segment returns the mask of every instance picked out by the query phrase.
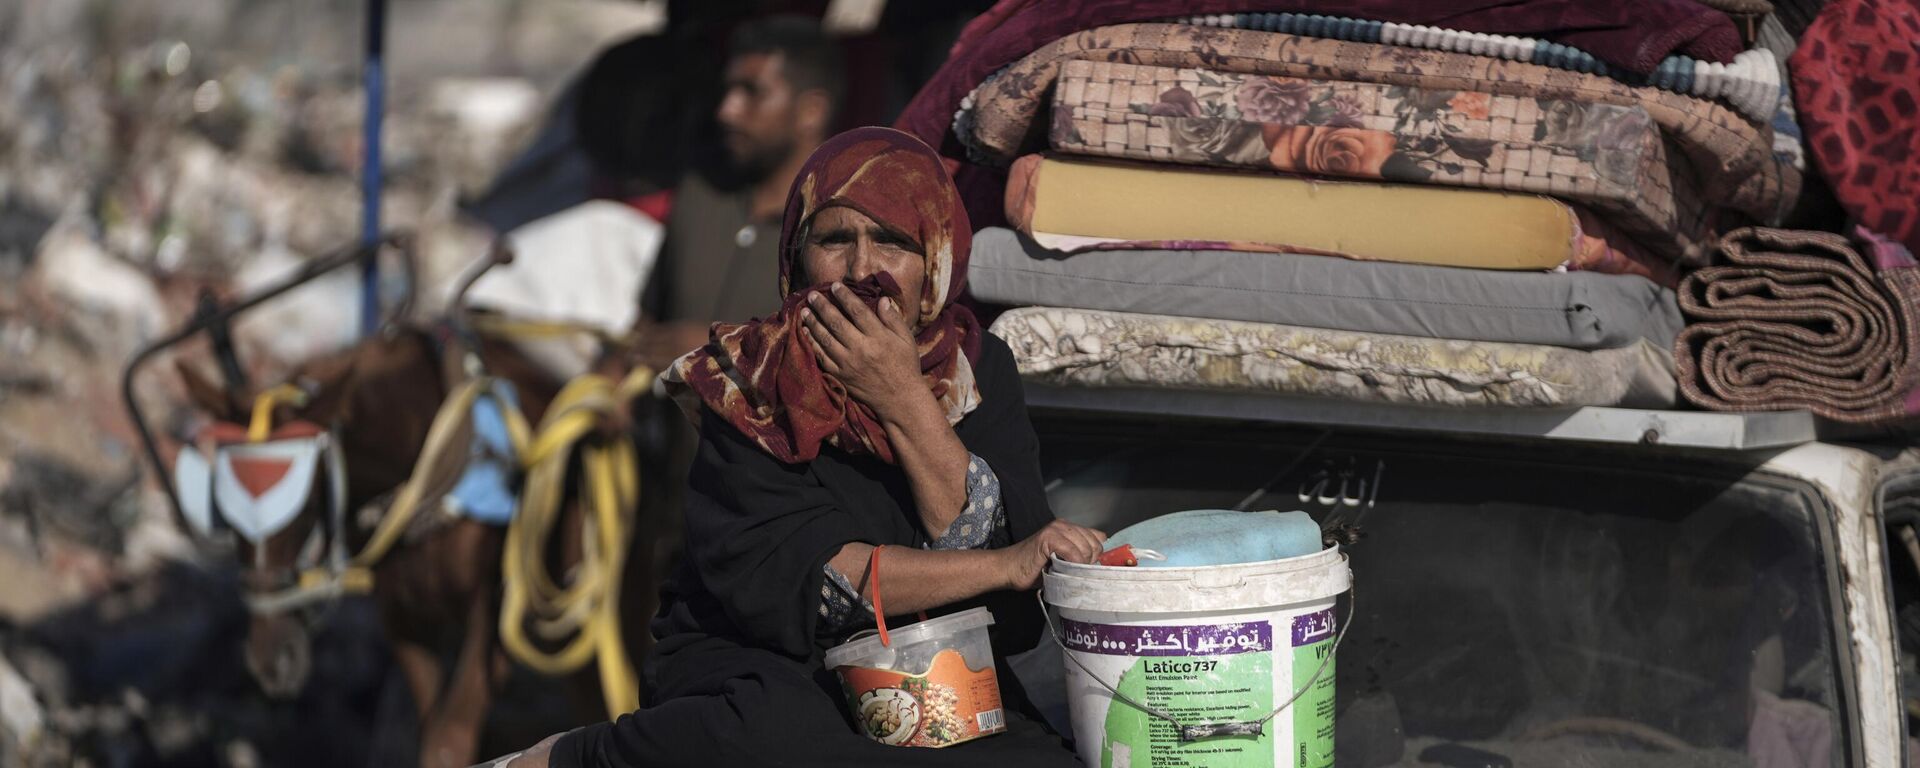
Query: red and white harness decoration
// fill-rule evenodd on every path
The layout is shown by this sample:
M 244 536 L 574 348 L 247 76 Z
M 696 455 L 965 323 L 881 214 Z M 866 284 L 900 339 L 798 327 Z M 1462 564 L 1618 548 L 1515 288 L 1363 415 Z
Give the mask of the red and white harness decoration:
M 216 517 L 254 546 L 255 567 L 268 568 L 266 541 L 288 528 L 308 506 L 317 486 L 318 474 L 324 465 L 327 486 L 326 517 L 311 529 L 294 563 L 287 567 L 290 583 L 283 589 L 245 596 L 250 611 L 269 615 L 328 600 L 364 586 L 351 568 L 345 548 L 346 475 L 342 450 L 327 431 L 309 422 L 292 422 L 268 434 L 260 423 L 251 431 L 233 424 L 215 423 L 202 434 L 198 445 L 182 446 L 176 459 L 175 478 L 182 514 L 198 536 L 211 536 L 217 528 Z
M 198 446 L 183 446 L 176 459 L 175 478 L 183 514 L 192 528 L 200 535 L 211 535 L 216 527 L 215 516 L 248 541 L 258 546 L 291 524 L 308 504 L 316 487 L 316 478 L 324 464 L 328 481 L 329 533 L 337 533 L 344 514 L 346 479 L 340 447 L 323 428 L 308 422 L 292 422 L 274 431 L 263 440 L 251 440 L 243 427 L 219 422 L 205 431 Z

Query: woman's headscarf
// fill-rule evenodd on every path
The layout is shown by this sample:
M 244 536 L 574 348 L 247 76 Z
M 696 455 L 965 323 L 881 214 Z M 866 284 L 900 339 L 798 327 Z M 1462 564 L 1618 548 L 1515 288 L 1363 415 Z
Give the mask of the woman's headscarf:
M 821 370 L 799 313 L 815 287 L 795 284 L 803 279 L 802 245 L 813 217 L 826 208 L 844 205 L 914 242 L 925 256 L 925 277 L 913 321 L 923 377 L 952 425 L 978 406 L 980 397 L 972 372 L 982 333 L 971 311 L 954 303 L 964 286 L 971 231 L 960 197 L 936 153 L 910 134 L 869 126 L 838 135 L 815 150 L 791 186 L 779 243 L 781 308 L 773 316 L 744 323 L 715 323 L 707 345 L 677 360 L 666 377 L 675 396 L 691 414 L 698 414 L 696 400 L 779 460 L 790 464 L 814 459 L 825 442 L 853 454 L 869 453 L 892 464 L 895 456 L 873 411 L 849 396 L 843 384 Z M 915 306 L 884 273 L 848 285 L 871 309 L 884 296 L 894 296 L 905 312 Z

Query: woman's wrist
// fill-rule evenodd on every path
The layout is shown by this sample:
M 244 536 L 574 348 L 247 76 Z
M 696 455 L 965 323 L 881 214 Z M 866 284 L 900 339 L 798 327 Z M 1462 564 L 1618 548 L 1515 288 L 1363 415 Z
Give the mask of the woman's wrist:
M 944 416 L 931 392 L 923 386 L 901 386 L 893 389 L 890 396 L 868 404 L 881 424 L 890 430 L 911 434 L 918 427 L 928 427 L 934 421 L 945 424 Z
M 1019 583 L 1019 564 L 1018 553 L 1014 547 L 997 549 L 985 550 L 984 553 L 990 556 L 988 582 L 986 592 L 994 592 L 1014 589 Z
M 1017 581 L 1017 564 L 1009 549 L 951 551 L 954 555 L 977 557 L 969 571 L 967 595 L 960 599 L 970 599 L 991 593 L 1011 589 Z
M 1018 564 L 1003 550 L 924 550 L 916 547 L 893 545 L 873 548 L 856 542 L 844 546 L 828 565 L 846 576 L 849 567 L 861 573 L 859 578 L 848 578 L 861 588 L 863 600 L 881 604 L 888 615 L 899 616 L 938 608 L 1010 588 L 1015 582 Z M 867 575 L 875 556 L 881 559 L 877 579 Z M 875 600 L 875 590 L 882 592 Z

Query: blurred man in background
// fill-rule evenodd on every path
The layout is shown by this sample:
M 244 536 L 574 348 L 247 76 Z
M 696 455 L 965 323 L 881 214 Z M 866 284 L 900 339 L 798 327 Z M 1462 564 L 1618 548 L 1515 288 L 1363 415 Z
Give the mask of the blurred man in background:
M 741 321 L 771 313 L 779 304 L 775 290 L 779 263 L 775 251 L 786 194 L 802 162 L 832 132 L 836 113 L 844 98 L 844 64 L 837 42 L 825 36 L 816 20 L 794 16 L 775 16 L 748 22 L 735 30 L 724 72 L 723 93 L 714 116 L 722 155 L 721 169 L 687 174 L 681 182 L 667 228 L 667 242 L 643 301 L 644 312 L 656 325 L 650 356 L 664 362 L 705 343 L 710 323 L 718 321 Z

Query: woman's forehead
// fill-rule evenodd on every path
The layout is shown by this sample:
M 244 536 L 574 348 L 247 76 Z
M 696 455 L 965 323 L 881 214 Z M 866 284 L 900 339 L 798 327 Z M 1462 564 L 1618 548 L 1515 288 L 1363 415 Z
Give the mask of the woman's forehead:
M 851 206 L 836 204 L 823 208 L 810 219 L 807 228 L 809 235 L 814 236 L 829 232 L 882 232 L 918 244 L 918 237 L 915 233 L 874 218 Z
M 843 205 L 830 205 L 817 213 L 813 218 L 813 228 L 817 231 L 828 227 L 839 228 L 864 228 L 870 226 L 884 226 L 859 210 Z

